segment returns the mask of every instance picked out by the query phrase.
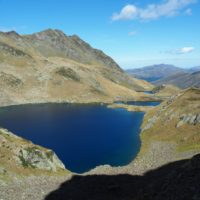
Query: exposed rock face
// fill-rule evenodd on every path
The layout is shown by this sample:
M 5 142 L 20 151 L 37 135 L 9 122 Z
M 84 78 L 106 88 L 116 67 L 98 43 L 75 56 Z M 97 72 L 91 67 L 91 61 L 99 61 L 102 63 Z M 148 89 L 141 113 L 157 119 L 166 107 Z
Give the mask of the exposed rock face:
M 23 139 L 19 137 L 4 129 L 0 129 L 0 150 L 1 154 L 0 159 L 0 168 L 4 168 L 9 173 L 22 173 L 23 175 L 23 171 L 20 170 L 22 169 L 26 170 L 30 169 L 32 169 L 36 172 L 38 171 L 36 170 L 41 170 L 53 172 L 56 172 L 60 170 L 64 170 L 65 168 L 64 164 L 60 161 L 56 154 L 51 150 L 35 145 L 29 141 Z
M 5 85 L 7 85 L 11 87 L 19 87 L 22 83 L 22 81 L 18 78 L 15 76 L 11 74 L 3 73 L 5 72 L 0 72 L 0 78 L 1 82 L 0 84 Z
M 43 56 L 47 57 L 51 56 L 62 57 L 66 57 L 75 61 L 87 64 L 98 64 L 109 67 L 119 70 L 121 70 L 119 66 L 115 63 L 113 59 L 106 55 L 101 51 L 96 49 L 94 49 L 88 44 L 82 40 L 76 35 L 72 36 L 66 36 L 62 31 L 58 30 L 55 30 L 49 29 L 44 31 L 30 35 L 24 36 L 27 40 L 29 42 L 34 46 L 34 48 L 38 50 Z
M 159 92 L 165 88 L 167 86 L 164 84 L 161 85 L 156 87 L 152 90 L 152 94 L 153 92 L 154 94 Z
M 142 127 L 142 132 L 149 129 L 153 127 L 156 122 L 158 118 L 157 116 L 153 116 L 152 118 L 148 119 L 147 123 L 144 127 L 143 129 Z
M 20 149 L 18 156 L 22 165 L 25 167 L 30 167 L 44 170 L 55 171 L 58 169 L 56 168 L 64 169 L 66 169 L 65 168 L 64 164 L 60 161 L 54 152 L 50 150 L 46 152 L 43 151 L 36 147 L 26 147 L 28 148 Z
M 187 123 L 187 124 L 191 125 L 195 125 L 200 124 L 200 114 L 184 114 L 180 117 L 180 121 L 177 123 L 176 127 L 178 128 L 183 125 Z
M 66 79 L 70 79 L 76 81 L 80 82 L 78 81 L 80 81 L 80 77 L 79 76 L 73 69 L 69 68 L 62 67 L 60 68 L 55 72 L 61 76 L 65 77 Z
M 158 97 L 164 99 L 168 98 L 177 94 L 181 92 L 182 91 L 178 88 L 172 85 L 167 85 L 163 84 L 158 86 L 157 86 L 153 88 L 152 92 L 154 96 L 154 97 Z
M 173 96 L 155 108 L 151 110 L 146 114 L 144 118 L 144 122 L 142 126 L 142 137 L 144 136 L 148 144 L 155 140 L 172 142 L 177 145 L 177 149 L 181 149 L 181 152 L 191 150 L 196 150 L 200 151 L 200 137 L 199 133 L 200 129 L 200 109 L 199 105 L 200 95 L 200 90 L 193 88 L 181 92 L 178 94 Z
M 6 44 L 7 43 L 0 42 L 0 50 L 2 50 L 8 54 L 19 57 L 25 57 L 25 56 L 29 57 L 31 56 L 27 54 L 20 50 Z

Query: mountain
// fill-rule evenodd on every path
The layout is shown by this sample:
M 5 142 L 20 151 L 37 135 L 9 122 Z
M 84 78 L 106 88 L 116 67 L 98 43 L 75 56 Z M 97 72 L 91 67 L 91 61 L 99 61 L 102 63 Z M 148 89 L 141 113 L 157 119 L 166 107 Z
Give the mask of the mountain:
M 171 85 L 167 85 L 163 84 L 164 85 L 160 85 L 153 88 L 152 92 L 155 97 L 162 98 L 162 99 L 169 98 L 174 95 L 175 95 L 180 92 L 181 92 L 181 90 L 175 86 Z
M 182 89 L 184 89 L 190 87 L 199 87 L 200 85 L 200 66 L 194 67 L 188 69 L 184 69 L 176 67 L 172 65 L 161 64 L 159 65 L 154 65 L 141 68 L 127 70 L 126 72 L 133 77 L 134 77 L 149 81 L 158 86 L 160 85 L 167 84 L 173 85 Z
M 199 71 L 192 73 L 184 72 L 178 73 L 167 77 L 157 81 L 153 82 L 155 85 L 170 84 L 178 87 L 182 89 L 188 88 L 191 87 L 200 87 L 200 71 Z
M 71 36 L 67 37 L 62 31 L 58 30 L 55 30 L 49 29 L 44 31 L 30 35 L 28 35 L 24 36 L 24 37 L 29 44 L 43 56 L 46 57 L 59 57 L 66 58 L 85 64 L 96 65 L 100 65 L 108 67 L 117 70 L 122 71 L 121 69 L 114 60 L 106 55 L 101 51 L 96 49 L 94 49 L 88 44 L 82 40 L 76 35 Z
M 147 81 L 152 82 L 163 78 L 167 76 L 181 72 L 182 72 L 185 70 L 180 68 L 174 66 L 174 65 L 163 64 L 159 64 L 157 65 L 147 66 L 142 68 L 130 69 L 126 71 L 127 73 L 133 77 L 139 78 Z
M 20 35 L 14 31 L 8 32 L 0 32 L 0 106 L 6 105 L 28 103 L 57 102 L 109 102 L 115 99 L 139 98 L 140 94 L 135 91 L 149 90 L 152 86 L 148 83 L 129 76 L 125 73 L 114 60 L 99 50 L 93 48 L 87 43 L 75 35 L 71 36 L 67 36 L 61 30 L 55 30 L 49 29 L 41 32 L 28 35 Z
M 195 67 L 190 68 L 189 67 L 188 72 L 192 73 L 200 71 L 200 66 L 197 66 Z

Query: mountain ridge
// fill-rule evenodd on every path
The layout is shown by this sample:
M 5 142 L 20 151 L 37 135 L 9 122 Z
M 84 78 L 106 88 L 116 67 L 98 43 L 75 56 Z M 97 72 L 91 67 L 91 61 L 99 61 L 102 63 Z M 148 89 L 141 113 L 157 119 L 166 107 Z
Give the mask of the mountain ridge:
M 133 78 L 127 75 L 114 60 L 99 50 L 92 48 L 89 44 L 85 42 L 76 35 L 68 36 L 61 31 L 57 30 L 48 29 L 43 31 L 29 35 L 20 35 L 14 31 L 8 32 L 0 32 L 0 88 L 1 94 L 0 105 L 2 106 L 29 103 L 64 102 L 84 103 L 93 102 L 111 102 L 117 99 L 138 99 L 141 95 L 137 91 L 149 90 L 153 86 L 145 81 Z
M 182 89 L 185 89 L 191 87 L 200 87 L 200 71 L 198 71 L 196 72 L 191 73 L 187 72 L 183 72 L 175 74 L 159 80 L 152 83 L 156 84 L 154 85 L 171 84 L 178 87 Z
M 100 50 L 92 48 L 87 42 L 83 41 L 80 37 L 76 35 L 68 36 L 63 32 L 61 30 L 55 29 L 56 30 L 50 29 L 48 29 L 43 31 L 27 35 L 22 36 L 26 38 L 30 41 L 31 39 L 35 42 L 38 40 L 51 43 L 49 44 L 54 46 L 52 47 L 55 48 L 59 48 L 63 50 L 61 51 L 66 51 L 66 55 L 71 59 L 79 62 L 80 60 L 76 57 L 78 56 L 76 55 L 81 56 L 81 62 L 85 64 L 97 64 L 90 61 L 89 60 L 95 54 L 99 54 L 97 55 L 102 56 L 103 59 L 106 59 L 106 62 L 104 63 L 96 57 L 99 62 L 99 64 L 103 64 L 105 66 L 113 67 L 118 69 L 121 70 L 121 69 L 117 63 L 110 57 L 104 54 L 104 52 Z M 83 51 L 88 51 L 87 53 L 89 52 L 93 55 L 89 55 L 89 57 L 84 60 L 78 51 L 77 52 L 77 48 L 81 53 L 85 53 L 82 55 L 86 56 L 86 53 Z M 45 52 L 41 51 L 38 47 L 36 47 L 39 52 L 46 56 L 49 52 Z M 71 52 L 73 49 L 75 55 L 74 56 L 72 51 L 70 55 L 70 53 L 68 50 L 69 48 Z M 64 57 L 66 56 L 62 54 L 58 56 L 62 56 Z M 55 50 L 54 53 L 56 53 Z
M 145 67 L 132 69 L 126 70 L 127 73 L 132 76 L 138 78 L 146 80 L 152 82 L 158 80 L 167 76 L 168 75 L 174 74 L 179 72 L 184 71 L 184 69 L 177 67 L 173 65 L 165 64 L 157 64 L 148 66 Z

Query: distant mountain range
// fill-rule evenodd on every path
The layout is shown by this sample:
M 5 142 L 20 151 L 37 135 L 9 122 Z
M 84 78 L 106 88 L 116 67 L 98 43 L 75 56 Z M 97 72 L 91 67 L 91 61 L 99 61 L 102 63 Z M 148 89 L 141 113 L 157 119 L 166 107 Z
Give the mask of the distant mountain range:
M 181 72 L 185 71 L 184 70 L 173 65 L 163 64 L 159 64 L 157 65 L 147 66 L 145 67 L 133 69 L 130 69 L 126 71 L 128 74 L 134 77 L 138 78 L 151 82 L 161 79 L 167 76 Z
M 183 89 L 189 87 L 196 86 L 194 87 L 199 87 L 200 85 L 200 66 L 194 67 L 187 69 L 180 68 L 173 65 L 161 64 L 157 65 L 154 65 L 141 68 L 131 69 L 130 69 L 126 71 L 129 75 L 151 82 L 156 85 L 169 84 L 171 84 Z
M 186 71 L 193 73 L 193 72 L 197 72 L 200 71 L 200 66 L 198 66 L 190 68 Z
M 164 78 L 154 82 L 152 83 L 156 85 L 169 84 L 174 85 L 182 89 L 185 89 L 191 87 L 200 87 L 200 71 L 191 73 L 185 72 L 181 72 Z

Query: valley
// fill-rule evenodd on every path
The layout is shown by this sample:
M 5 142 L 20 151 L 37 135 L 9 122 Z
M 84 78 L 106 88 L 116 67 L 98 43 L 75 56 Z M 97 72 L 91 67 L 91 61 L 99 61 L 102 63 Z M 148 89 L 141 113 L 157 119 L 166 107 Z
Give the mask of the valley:
M 99 0 L 44 0 L 40 1 L 28 0 L 0 0 L 0 155 L 0 200 L 200 200 L 200 45 L 199 41 L 200 29 L 199 22 L 200 16 L 200 1 L 194 0 L 105 1 Z
M 95 49 L 76 35 L 68 36 L 58 29 L 48 29 L 37 33 L 26 35 L 21 35 L 13 31 L 9 32 L 0 32 L 0 152 L 0 193 L 8 199 L 21 200 L 21 193 L 25 199 L 44 199 L 63 183 L 72 180 L 79 174 L 80 178 L 95 176 L 117 176 L 121 174 L 127 174 L 131 176 L 142 176 L 152 170 L 156 170 L 162 166 L 185 159 L 191 159 L 195 155 L 200 153 L 200 139 L 199 135 L 200 125 L 200 113 L 199 106 L 200 92 L 198 88 L 198 72 L 185 72 L 173 66 L 163 66 L 157 65 L 156 68 L 163 69 L 158 73 L 150 66 L 150 75 L 140 69 L 137 76 L 132 77 L 120 68 L 114 60 L 99 50 Z M 172 77 L 179 77 L 179 73 L 183 79 L 179 79 L 178 84 Z M 146 82 L 149 78 L 157 82 Z M 27 184 L 31 189 L 27 191 L 26 186 Z M 18 190 L 13 194 L 12 190 Z

